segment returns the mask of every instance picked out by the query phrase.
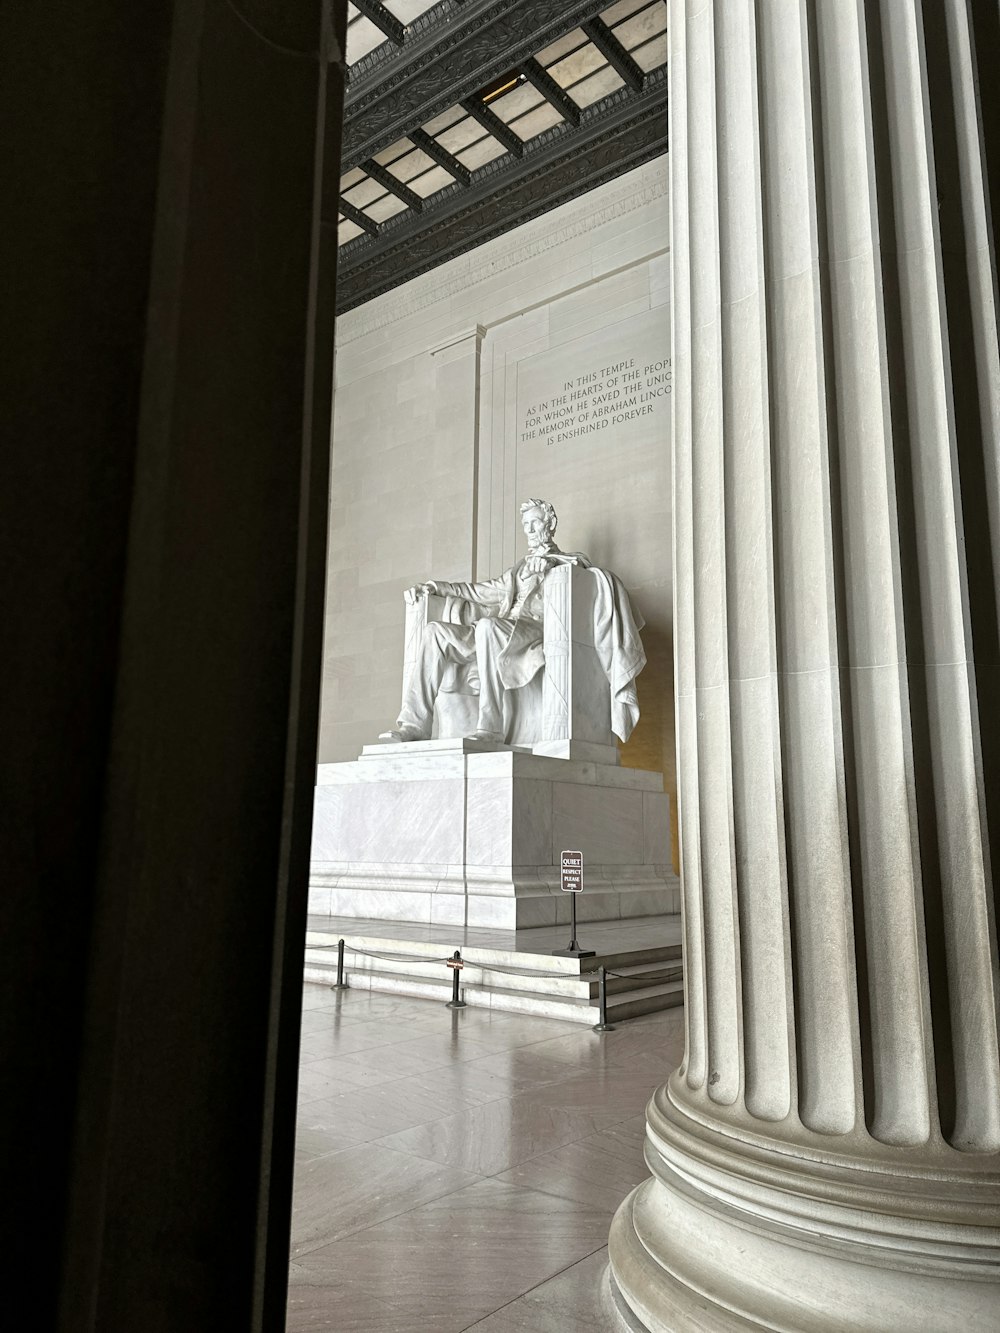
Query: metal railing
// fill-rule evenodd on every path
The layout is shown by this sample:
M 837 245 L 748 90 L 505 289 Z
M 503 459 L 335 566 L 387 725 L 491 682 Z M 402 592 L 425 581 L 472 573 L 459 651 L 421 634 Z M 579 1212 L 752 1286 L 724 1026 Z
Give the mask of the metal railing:
M 443 964 L 452 972 L 452 995 L 446 1006 L 453 1009 L 468 1007 L 460 994 L 460 973 L 467 964 L 458 948 L 448 956 L 439 958 L 409 953 L 395 954 L 365 949 L 349 944 L 341 937 L 335 945 L 308 945 L 309 950 L 337 949 L 337 978 L 331 989 L 341 990 L 349 988 L 345 976 L 345 954 L 348 949 L 355 954 L 384 961 L 426 964 Z M 607 980 L 608 976 L 631 981 L 662 977 L 662 965 L 650 971 L 622 973 L 601 965 L 597 968 L 599 1021 L 593 1025 L 593 1031 L 603 1033 L 615 1030 L 617 1025 L 608 1021 L 607 1006 Z M 542 971 L 471 960 L 467 966 L 478 968 L 480 972 L 493 972 L 514 976 L 564 980 L 575 979 L 574 974 L 563 971 Z

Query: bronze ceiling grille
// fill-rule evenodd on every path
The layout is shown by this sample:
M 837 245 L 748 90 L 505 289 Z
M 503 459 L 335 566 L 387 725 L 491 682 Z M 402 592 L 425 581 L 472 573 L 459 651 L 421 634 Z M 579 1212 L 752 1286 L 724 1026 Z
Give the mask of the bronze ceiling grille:
M 622 0 L 585 3 L 562 0 L 358 0 L 348 5 L 349 90 L 346 100 L 338 229 L 338 294 L 341 313 L 666 151 L 666 0 Z

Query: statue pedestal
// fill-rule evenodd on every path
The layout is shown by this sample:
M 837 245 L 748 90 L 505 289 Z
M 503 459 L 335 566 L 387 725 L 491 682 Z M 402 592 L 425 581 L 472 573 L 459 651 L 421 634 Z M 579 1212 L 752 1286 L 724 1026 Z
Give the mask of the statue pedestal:
M 670 866 L 670 816 L 661 774 L 455 739 L 367 746 L 358 761 L 318 766 L 308 911 L 313 914 L 520 929 L 569 921 L 569 901 L 559 884 L 559 853 L 566 848 L 584 852 L 585 888 L 577 903 L 579 920 L 608 920 L 679 912 L 679 883 Z

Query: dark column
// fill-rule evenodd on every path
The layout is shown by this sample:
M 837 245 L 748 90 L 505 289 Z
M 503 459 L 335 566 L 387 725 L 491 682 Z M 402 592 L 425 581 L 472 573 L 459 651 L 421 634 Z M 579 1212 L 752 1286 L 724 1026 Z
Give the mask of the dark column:
M 4 126 L 0 226 L 12 272 L 5 284 L 0 390 L 5 420 L 0 535 L 2 849 L 0 853 L 0 1017 L 3 1135 L 16 1166 L 1 1190 L 12 1221 L 5 1255 L 20 1277 L 33 1267 L 31 1327 L 115 1330 L 282 1328 L 285 1295 L 301 974 L 322 628 L 344 23 L 344 0 L 150 0 L 140 5 L 91 0 L 79 6 L 6 5 L 0 22 L 0 117 Z

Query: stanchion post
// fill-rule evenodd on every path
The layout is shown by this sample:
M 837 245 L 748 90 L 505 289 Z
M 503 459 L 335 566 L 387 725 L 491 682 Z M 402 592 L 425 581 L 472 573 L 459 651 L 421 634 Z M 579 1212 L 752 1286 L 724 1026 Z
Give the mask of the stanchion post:
M 452 1009 L 458 1009 L 466 1007 L 466 1002 L 460 998 L 460 971 L 464 966 L 460 951 L 456 950 L 451 959 L 447 961 L 447 966 L 452 969 L 452 997 L 446 1006 Z
M 345 940 L 342 938 L 338 940 L 337 979 L 335 986 L 333 988 L 339 990 L 348 988 L 344 976 Z
M 599 1023 L 593 1026 L 593 1031 L 601 1033 L 614 1030 L 616 1025 L 608 1023 L 607 1016 L 606 967 L 602 964 L 598 970 L 599 994 Z

